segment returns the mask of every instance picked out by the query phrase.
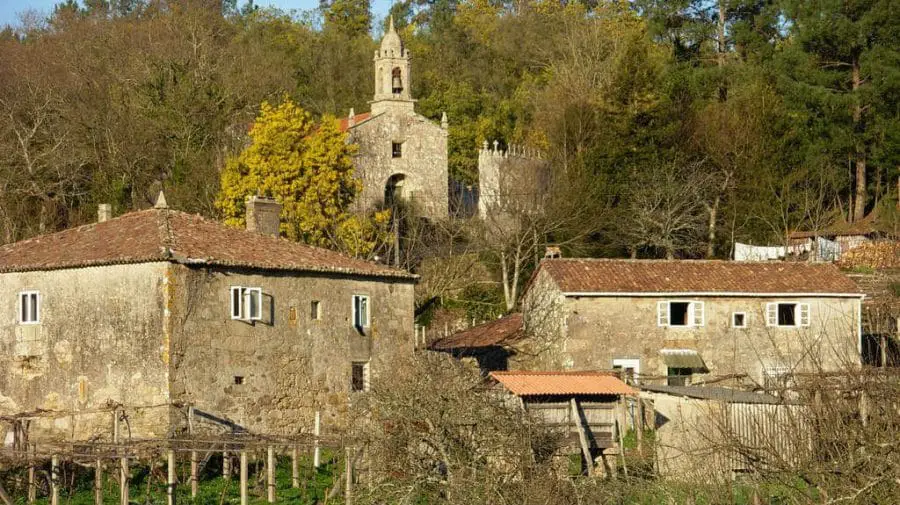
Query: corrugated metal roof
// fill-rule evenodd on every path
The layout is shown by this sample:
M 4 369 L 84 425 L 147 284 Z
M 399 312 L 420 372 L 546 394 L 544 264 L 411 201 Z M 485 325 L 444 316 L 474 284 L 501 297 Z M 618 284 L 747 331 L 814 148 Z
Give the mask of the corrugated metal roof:
M 580 395 L 632 395 L 638 392 L 610 373 L 585 371 L 569 372 L 508 371 L 491 372 L 490 376 L 499 382 L 512 393 L 518 396 Z
M 776 397 L 768 394 L 751 392 L 719 387 L 695 386 L 680 386 L 658 385 L 642 384 L 638 387 L 643 391 L 681 396 L 690 398 L 721 401 L 729 403 L 768 404 L 797 404 L 797 402 Z
M 684 349 L 663 349 L 659 351 L 663 361 L 668 368 L 688 368 L 696 370 L 708 370 L 702 358 L 696 350 Z

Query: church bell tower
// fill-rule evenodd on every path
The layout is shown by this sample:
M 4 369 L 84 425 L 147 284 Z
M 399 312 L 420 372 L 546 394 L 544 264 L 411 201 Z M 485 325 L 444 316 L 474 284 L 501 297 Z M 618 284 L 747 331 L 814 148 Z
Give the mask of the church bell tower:
M 375 53 L 374 57 L 375 75 L 375 87 L 374 98 L 371 104 L 371 110 L 374 115 L 387 111 L 413 111 L 415 102 L 410 96 L 410 72 L 411 68 L 409 51 L 404 48 L 402 41 L 396 31 L 391 16 L 388 31 L 383 38 L 379 49 Z

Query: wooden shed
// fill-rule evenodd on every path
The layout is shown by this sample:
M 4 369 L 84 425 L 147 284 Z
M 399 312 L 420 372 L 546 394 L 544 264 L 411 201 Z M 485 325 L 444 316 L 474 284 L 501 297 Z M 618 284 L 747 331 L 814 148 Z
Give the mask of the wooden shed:
M 523 407 L 550 428 L 564 432 L 571 453 L 581 453 L 584 471 L 589 474 L 593 473 L 595 464 L 600 460 L 607 473 L 616 464 L 607 457 L 621 454 L 621 446 L 626 424 L 625 419 L 624 397 L 638 393 L 616 376 L 616 372 L 578 371 L 572 372 L 516 371 L 497 371 L 490 374 L 503 388 L 520 399 Z

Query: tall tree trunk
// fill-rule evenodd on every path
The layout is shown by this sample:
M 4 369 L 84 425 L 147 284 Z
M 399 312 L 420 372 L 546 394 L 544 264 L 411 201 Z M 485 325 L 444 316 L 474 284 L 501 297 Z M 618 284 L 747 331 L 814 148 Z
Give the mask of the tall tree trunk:
M 719 77 L 719 83 L 718 92 L 719 100 L 723 102 L 727 100 L 728 89 L 725 80 L 724 72 L 726 52 L 725 30 L 726 14 L 726 8 L 724 4 L 724 0 L 718 0 L 717 4 L 718 10 L 717 35 L 717 65 L 722 73 Z
M 716 226 L 721 197 L 718 194 L 714 199 L 712 206 L 707 207 L 709 216 L 708 229 L 708 242 L 706 254 L 706 258 L 713 258 L 715 254 Z
M 853 222 L 861 220 L 864 216 L 867 203 L 866 154 L 864 143 L 857 138 L 855 144 L 855 174 L 856 184 L 853 217 Z M 860 132 L 860 128 L 862 109 L 858 91 L 861 85 L 860 68 L 858 58 L 854 58 L 852 65 L 852 87 L 856 101 L 854 105 L 853 112 L 854 133 L 859 136 Z

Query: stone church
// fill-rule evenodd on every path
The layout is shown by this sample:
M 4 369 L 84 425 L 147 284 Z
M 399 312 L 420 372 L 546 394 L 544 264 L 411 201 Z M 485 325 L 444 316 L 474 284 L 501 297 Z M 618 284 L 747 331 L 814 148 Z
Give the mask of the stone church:
M 369 113 L 356 114 L 351 110 L 348 118 L 341 121 L 341 129 L 349 133 L 349 142 L 357 144 L 359 149 L 354 161 L 357 175 L 363 182 L 362 194 L 357 201 L 361 212 L 384 204 L 389 205 L 398 199 L 403 199 L 418 207 L 425 216 L 433 220 L 448 218 L 448 123 L 445 113 L 439 126 L 415 111 L 415 101 L 411 96 L 411 56 L 397 33 L 391 20 L 388 30 L 374 56 L 375 77 L 374 95 Z

